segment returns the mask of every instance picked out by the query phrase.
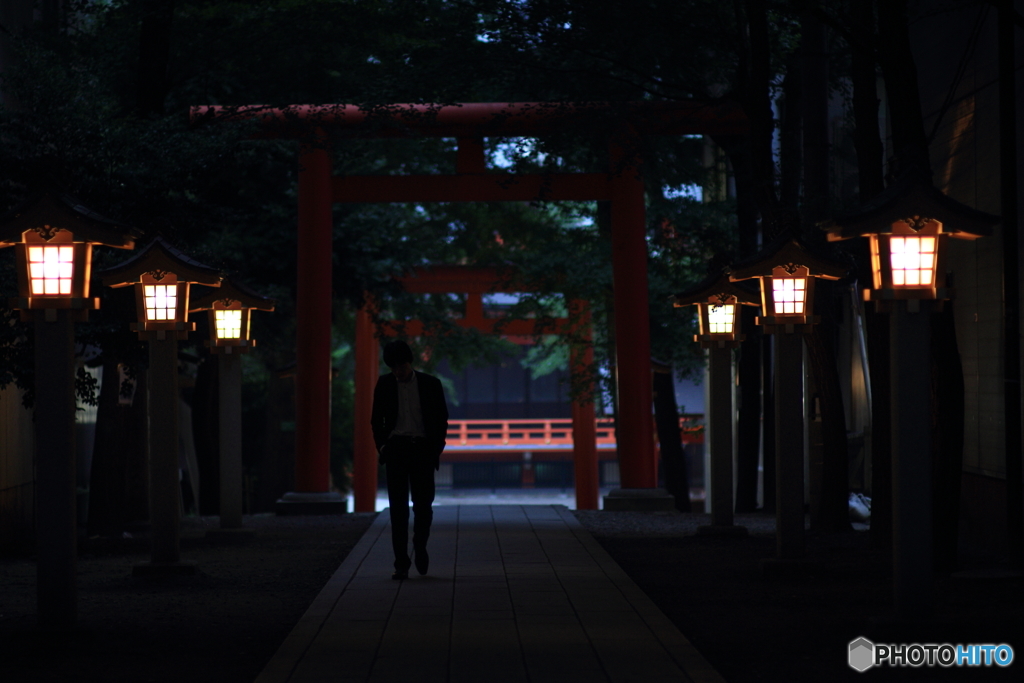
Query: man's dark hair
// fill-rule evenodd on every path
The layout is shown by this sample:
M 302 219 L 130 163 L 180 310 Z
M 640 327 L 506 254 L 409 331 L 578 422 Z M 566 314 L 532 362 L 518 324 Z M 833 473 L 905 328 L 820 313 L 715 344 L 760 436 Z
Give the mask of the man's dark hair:
M 390 369 L 407 362 L 412 364 L 413 358 L 413 354 L 411 349 L 405 341 L 401 340 L 394 340 L 387 343 L 383 349 L 383 358 L 384 362 Z

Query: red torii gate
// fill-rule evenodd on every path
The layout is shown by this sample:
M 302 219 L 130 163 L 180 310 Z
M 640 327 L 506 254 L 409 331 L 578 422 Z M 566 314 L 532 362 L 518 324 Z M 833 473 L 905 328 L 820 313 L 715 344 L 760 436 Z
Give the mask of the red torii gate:
M 332 202 L 524 201 L 547 200 L 610 201 L 611 209 L 614 301 L 618 396 L 618 454 L 622 488 L 655 488 L 657 477 L 651 416 L 652 405 L 644 187 L 639 172 L 638 134 L 744 134 L 749 128 L 740 108 L 732 102 L 677 102 L 587 103 L 530 103 L 396 104 L 364 109 L 354 105 L 300 105 L 278 108 L 256 105 L 241 107 L 192 107 L 191 121 L 258 120 L 265 136 L 300 138 L 298 197 L 297 367 L 296 372 L 296 490 L 307 504 L 317 493 L 329 497 Z M 494 136 L 536 136 L 585 121 L 605 127 L 609 141 L 610 168 L 608 173 L 520 175 L 487 171 L 482 139 Z M 455 137 L 458 142 L 456 175 L 332 177 L 327 139 L 329 137 Z M 364 496 L 359 496 L 357 510 L 365 506 Z
M 573 373 L 583 373 L 593 361 L 593 350 L 590 343 L 589 308 L 584 301 L 576 299 L 566 301 L 570 317 L 549 319 L 551 327 L 545 328 L 535 320 L 513 320 L 485 317 L 482 297 L 484 293 L 523 291 L 511 282 L 510 273 L 494 268 L 466 266 L 436 266 L 414 269 L 411 274 L 398 279 L 406 291 L 414 293 L 466 293 L 467 298 L 463 317 L 454 321 L 456 325 L 488 334 L 498 333 L 512 337 L 526 337 L 541 333 L 575 333 L 582 343 L 574 344 L 569 355 Z M 355 451 L 353 473 L 354 510 L 374 511 L 377 491 L 377 453 L 370 425 L 373 392 L 379 372 L 379 347 L 368 304 L 357 312 L 355 352 Z M 572 402 L 574 482 L 577 509 L 598 509 L 598 482 L 595 416 L 592 385 L 588 387 Z M 402 333 L 409 337 L 423 336 L 426 331 L 420 320 L 384 323 L 383 335 L 392 336 Z

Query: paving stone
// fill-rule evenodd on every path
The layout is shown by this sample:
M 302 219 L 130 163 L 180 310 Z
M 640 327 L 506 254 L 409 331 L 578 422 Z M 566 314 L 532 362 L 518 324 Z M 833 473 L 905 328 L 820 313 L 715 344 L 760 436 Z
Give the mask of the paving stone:
M 536 683 L 660 681 L 722 683 L 713 669 L 562 506 L 509 506 L 437 506 L 432 531 L 430 573 L 399 582 L 390 580 L 393 562 L 387 512 L 382 513 L 318 596 L 262 673 L 257 683 L 311 683 L 328 680 L 379 683 Z

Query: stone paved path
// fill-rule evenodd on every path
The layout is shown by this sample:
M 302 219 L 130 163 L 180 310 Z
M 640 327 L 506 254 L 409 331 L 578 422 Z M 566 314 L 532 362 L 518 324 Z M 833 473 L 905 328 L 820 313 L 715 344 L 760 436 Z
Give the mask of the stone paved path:
M 721 683 L 722 678 L 594 540 L 564 506 L 556 505 L 435 506 L 428 575 L 420 577 L 413 568 L 407 581 L 392 581 L 389 514 L 383 512 L 335 573 L 257 679 L 257 683 L 316 683 L 334 681 L 381 683 L 471 683 L 678 682 Z

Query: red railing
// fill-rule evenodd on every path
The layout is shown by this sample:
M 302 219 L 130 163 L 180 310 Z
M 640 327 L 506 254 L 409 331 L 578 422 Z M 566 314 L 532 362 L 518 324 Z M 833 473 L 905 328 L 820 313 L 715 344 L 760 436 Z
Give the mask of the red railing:
M 572 447 L 572 419 L 512 419 L 508 420 L 449 420 L 448 447 L 464 447 L 485 449 L 492 448 L 505 450 L 518 447 L 539 449 Z M 596 423 L 596 444 L 599 449 L 612 449 L 616 447 L 614 420 L 610 418 L 597 418 Z M 684 443 L 703 443 L 703 427 L 696 424 L 703 416 L 684 416 L 679 419 Z

